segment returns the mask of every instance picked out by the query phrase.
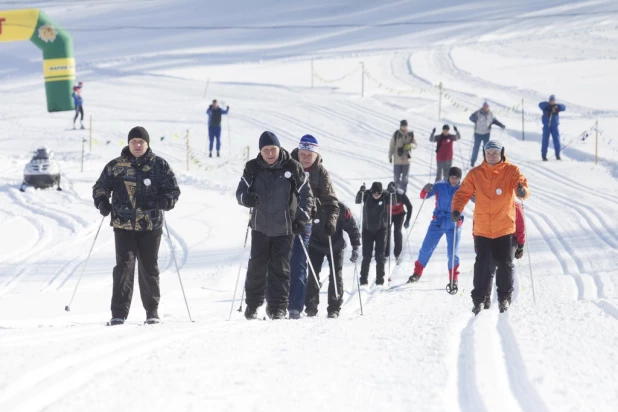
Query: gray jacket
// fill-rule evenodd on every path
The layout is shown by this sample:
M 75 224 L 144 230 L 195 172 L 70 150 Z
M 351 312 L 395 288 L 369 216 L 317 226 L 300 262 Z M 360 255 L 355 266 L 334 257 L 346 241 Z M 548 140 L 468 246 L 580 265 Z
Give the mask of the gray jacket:
M 254 207 L 250 225 L 252 229 L 271 237 L 289 235 L 293 234 L 292 229 L 292 220 L 298 220 L 306 224 L 310 219 L 310 212 L 314 207 L 314 200 L 308 178 L 299 162 L 293 160 L 285 149 L 281 148 L 279 158 L 276 163 L 271 166 L 266 163 L 260 153 L 256 158 L 247 162 L 236 192 L 236 197 L 239 204 L 246 207 L 245 201 L 249 192 L 256 193 L 259 197 L 259 203 Z
M 490 134 L 492 125 L 496 125 L 503 128 L 505 127 L 502 123 L 497 120 L 491 111 L 486 113 L 481 109 L 472 114 L 469 119 L 471 121 L 475 124 L 475 134 L 479 134 L 482 135 L 486 134 Z

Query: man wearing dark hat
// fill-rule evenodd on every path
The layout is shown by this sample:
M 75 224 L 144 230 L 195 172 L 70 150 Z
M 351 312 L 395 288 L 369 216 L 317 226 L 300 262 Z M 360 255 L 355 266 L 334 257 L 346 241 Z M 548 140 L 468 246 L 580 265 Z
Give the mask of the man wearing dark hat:
M 548 161 L 547 156 L 550 134 L 552 138 L 555 152 L 556 159 L 561 161 L 560 154 L 561 146 L 560 142 L 559 123 L 559 113 L 566 110 L 566 106 L 563 104 L 557 104 L 556 101 L 555 95 L 552 94 L 549 98 L 549 102 L 543 102 L 539 103 L 539 107 L 543 112 L 542 121 L 543 125 L 542 136 L 542 157 L 543 161 Z
M 447 181 L 438 182 L 434 184 L 428 183 L 422 190 L 420 194 L 420 199 L 429 199 L 435 195 L 436 200 L 432 220 L 429 226 L 417 259 L 413 275 L 409 278 L 408 282 L 413 283 L 419 280 L 433 253 L 443 235 L 446 235 L 449 281 L 449 286 L 452 280 L 453 285 L 456 286 L 458 282 L 459 268 L 459 261 L 458 250 L 461 231 L 462 219 L 455 224 L 451 219 L 451 204 L 453 197 L 459 188 L 462 175 L 461 169 L 457 167 L 451 167 L 448 173 L 449 177 Z M 453 253 L 455 259 L 453 263 Z
M 236 192 L 236 197 L 239 204 L 252 209 L 250 225 L 252 230 L 251 251 L 245 286 L 246 294 L 246 306 L 245 317 L 250 320 L 257 318 L 257 310 L 263 303 L 266 295 L 267 304 L 266 313 L 272 319 L 283 319 L 286 315 L 290 290 L 290 257 L 294 236 L 304 234 L 305 226 L 310 220 L 310 214 L 314 207 L 314 201 L 308 177 L 299 162 L 295 161 L 285 149 L 281 148 L 279 140 L 274 133 L 265 130 L 259 138 L 260 155 L 247 162 Z
M 370 191 L 366 191 L 365 185 L 362 185 L 356 196 L 355 204 L 363 204 L 362 229 L 362 246 L 363 257 L 361 265 L 361 272 L 360 285 L 367 285 L 370 266 L 375 244 L 376 275 L 376 285 L 383 285 L 385 274 L 385 259 L 386 242 L 388 226 L 388 214 L 391 207 L 390 203 L 392 198 L 393 204 L 397 202 L 396 190 L 394 182 L 389 183 L 387 191 L 383 191 L 381 182 L 374 182 L 371 187 Z
M 460 139 L 461 137 L 456 126 L 454 125 L 455 135 L 449 133 L 450 129 L 450 125 L 446 124 L 442 128 L 442 133 L 436 137 L 435 134 L 436 129 L 434 128 L 430 136 L 430 142 L 436 142 L 436 159 L 437 167 L 436 182 L 440 181 L 447 178 L 447 175 L 452 165 L 453 155 L 453 146 L 455 141 Z
M 474 167 L 478 156 L 479 149 L 482 149 L 485 144 L 489 141 L 492 125 L 496 125 L 505 130 L 505 125 L 503 124 L 496 118 L 491 110 L 487 101 L 482 104 L 482 108 L 475 112 L 470 116 L 469 120 L 475 124 L 474 129 L 474 142 L 471 160 L 471 167 Z
M 123 149 L 120 156 L 107 164 L 93 188 L 93 197 L 95 206 L 103 216 L 111 215 L 111 224 L 114 228 L 116 255 L 116 265 L 113 271 L 113 291 L 111 307 L 112 314 L 111 325 L 123 324 L 129 313 L 133 291 L 135 260 L 138 259 L 139 288 L 147 323 L 159 323 L 158 309 L 160 296 L 159 281 L 158 254 L 164 221 L 164 212 L 173 209 L 180 194 L 174 173 L 167 162 L 154 154 L 149 146 L 149 134 L 143 127 L 135 127 L 128 133 L 128 146 Z
M 407 120 L 402 120 L 400 123 L 400 128 L 392 136 L 389 149 L 389 162 L 394 164 L 394 181 L 396 188 L 401 188 L 405 193 L 407 190 L 408 178 L 411 161 L 411 151 L 417 147 L 413 132 L 408 132 L 408 125 Z

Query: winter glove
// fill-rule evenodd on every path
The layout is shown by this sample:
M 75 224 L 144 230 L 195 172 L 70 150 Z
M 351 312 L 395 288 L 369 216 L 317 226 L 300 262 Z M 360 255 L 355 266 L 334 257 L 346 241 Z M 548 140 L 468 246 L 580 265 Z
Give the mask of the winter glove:
M 324 225 L 324 230 L 325 234 L 329 236 L 333 236 L 334 235 L 336 231 L 336 227 L 329 221 Z
M 351 256 L 350 261 L 354 263 L 357 262 L 357 261 L 359 257 L 359 253 L 358 248 L 353 248 Z
M 230 107 L 228 104 L 226 111 L 229 111 Z
M 394 182 L 390 182 L 387 187 L 387 191 L 391 194 L 394 194 L 396 191 L 396 187 Z
M 169 203 L 168 199 L 164 196 L 160 196 L 156 201 L 156 208 L 158 209 L 165 210 L 169 207 Z
M 507 126 L 503 125 L 500 127 L 504 130 L 506 127 Z
M 461 214 L 460 212 L 455 210 L 451 214 L 451 218 L 453 222 L 459 222 L 461 219 Z
M 246 196 L 244 197 L 243 202 L 246 206 L 252 208 L 258 205 L 259 203 L 259 195 L 256 193 L 252 192 L 248 192 Z
M 392 158 L 393 157 L 389 156 L 389 163 L 393 164 L 392 163 Z
M 426 193 L 430 193 L 434 191 L 434 187 L 433 184 L 429 183 L 423 187 L 423 189 Z
M 432 134 L 435 134 L 436 130 L 435 126 L 432 131 Z
M 410 221 L 409 219 L 405 221 L 404 225 L 403 225 L 405 229 L 408 229 L 410 225 Z
M 523 257 L 524 249 L 524 245 L 518 245 L 518 246 L 515 253 L 515 258 L 518 259 L 522 258 Z
M 292 223 L 292 233 L 296 235 L 303 234 L 305 230 L 305 223 L 299 220 L 294 220 Z
M 454 131 L 457 132 L 458 132 L 458 130 L 457 126 L 453 125 Z
M 99 204 L 98 209 L 102 216 L 106 217 L 107 216 L 111 213 L 112 209 L 111 205 L 108 200 L 104 200 Z
M 524 198 L 526 195 L 526 190 L 520 182 L 516 190 L 516 195 L 520 198 Z
M 360 188 L 360 192 L 364 192 L 366 191 L 366 187 L 364 183 Z

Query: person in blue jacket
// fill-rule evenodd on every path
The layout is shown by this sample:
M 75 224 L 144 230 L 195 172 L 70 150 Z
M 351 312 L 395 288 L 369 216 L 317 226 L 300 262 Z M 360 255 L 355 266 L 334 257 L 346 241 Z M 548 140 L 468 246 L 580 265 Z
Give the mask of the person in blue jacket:
M 75 129 L 75 123 L 79 114 L 81 114 L 80 124 L 81 122 L 81 129 L 85 129 L 83 122 L 84 115 L 83 106 L 83 99 L 81 95 L 81 91 L 83 83 L 79 81 L 78 85 L 73 87 L 73 91 L 72 96 L 74 100 L 75 112 L 73 123 L 73 129 Z
M 212 153 L 214 141 L 216 137 L 216 143 L 217 157 L 220 157 L 221 139 L 221 122 L 223 114 L 228 114 L 230 108 L 228 104 L 226 110 L 221 109 L 218 104 L 217 100 L 213 100 L 207 111 L 208 118 L 209 134 L 209 157 L 212 157 Z
M 555 95 L 552 94 L 549 98 L 549 102 L 543 102 L 539 103 L 539 108 L 543 111 L 542 120 L 543 125 L 542 140 L 542 157 L 543 161 L 547 161 L 547 154 L 549 143 L 549 138 L 551 133 L 555 151 L 556 159 L 561 161 L 560 154 L 560 149 L 561 151 L 559 128 L 558 130 L 559 122 L 559 112 L 566 111 L 566 106 L 563 104 L 556 104 Z
M 446 235 L 447 243 L 448 266 L 449 272 L 449 285 L 452 279 L 453 286 L 456 287 L 458 282 L 459 268 L 459 260 L 458 251 L 463 219 L 457 222 L 457 230 L 454 223 L 451 218 L 451 204 L 455 193 L 459 188 L 462 176 L 462 172 L 460 168 L 456 167 L 450 167 L 448 181 L 441 181 L 434 184 L 429 183 L 425 185 L 420 194 L 420 199 L 427 199 L 436 196 L 435 206 L 433 214 L 433 218 L 429 226 L 417 259 L 413 275 L 409 278 L 408 283 L 413 283 L 419 280 L 434 251 L 443 235 Z M 453 243 L 455 248 L 455 262 L 452 262 L 453 256 Z

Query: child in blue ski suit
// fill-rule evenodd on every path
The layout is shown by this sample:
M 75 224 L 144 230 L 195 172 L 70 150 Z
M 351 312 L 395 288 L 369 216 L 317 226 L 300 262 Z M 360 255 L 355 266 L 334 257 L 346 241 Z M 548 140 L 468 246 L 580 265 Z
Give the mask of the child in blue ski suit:
M 415 266 L 414 273 L 407 282 L 412 283 L 419 280 L 436 247 L 443 235 L 446 235 L 449 275 L 449 283 L 452 278 L 453 286 L 457 286 L 459 271 L 459 261 L 458 250 L 461 233 L 461 227 L 463 219 L 456 223 L 457 229 L 455 230 L 455 225 L 451 218 L 451 205 L 453 197 L 460 185 L 462 174 L 461 168 L 456 167 L 449 168 L 449 176 L 447 181 L 441 181 L 434 184 L 428 183 L 423 189 L 420 194 L 421 199 L 427 199 L 435 195 L 436 199 L 436 206 L 433 213 L 433 217 L 422 245 Z M 453 242 L 455 248 L 455 261 L 453 266 Z M 455 241 L 453 239 L 455 231 Z
M 560 155 L 560 149 L 561 151 L 559 128 L 558 130 L 559 122 L 559 112 L 567 110 L 565 104 L 556 104 L 555 95 L 551 95 L 548 102 L 543 102 L 539 103 L 539 108 L 543 111 L 542 120 L 543 125 L 542 138 L 542 157 L 543 161 L 547 161 L 547 154 L 549 143 L 549 138 L 551 133 L 554 146 L 556 158 L 557 160 L 561 160 Z

